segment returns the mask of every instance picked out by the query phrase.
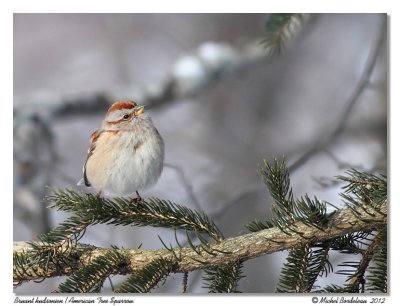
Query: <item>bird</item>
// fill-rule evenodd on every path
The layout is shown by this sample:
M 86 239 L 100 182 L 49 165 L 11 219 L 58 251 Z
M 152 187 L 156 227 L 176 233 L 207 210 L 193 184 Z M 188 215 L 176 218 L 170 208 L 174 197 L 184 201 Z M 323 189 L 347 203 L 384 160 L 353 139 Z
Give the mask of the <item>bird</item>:
M 112 104 L 107 111 L 99 129 L 91 134 L 89 147 L 86 160 L 83 167 L 83 177 L 77 184 L 92 187 L 97 191 L 97 196 L 131 196 L 136 192 L 136 199 L 141 200 L 140 191 L 146 190 L 156 184 L 162 172 L 164 162 L 165 148 L 163 139 L 153 123 L 151 118 L 145 111 L 144 105 L 140 106 L 133 100 L 121 100 Z

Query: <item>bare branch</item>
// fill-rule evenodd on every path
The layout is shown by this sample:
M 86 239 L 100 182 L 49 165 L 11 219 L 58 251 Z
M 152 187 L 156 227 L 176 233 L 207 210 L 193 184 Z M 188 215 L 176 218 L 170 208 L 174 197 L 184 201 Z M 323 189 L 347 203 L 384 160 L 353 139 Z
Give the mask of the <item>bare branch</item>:
M 188 277 L 188 272 L 184 272 L 183 274 L 182 285 L 182 293 L 187 293 L 187 289 Z
M 179 177 L 186 192 L 188 197 L 193 204 L 197 210 L 202 210 L 202 206 L 200 204 L 193 190 L 193 187 L 189 180 L 188 180 L 182 167 L 172 164 L 168 163 L 164 163 L 164 167 L 168 167 L 172 169 L 176 172 Z
M 289 171 L 292 172 L 304 164 L 316 153 L 323 149 L 333 141 L 342 131 L 348 119 L 361 95 L 370 83 L 371 76 L 385 39 L 387 34 L 386 30 L 387 26 L 387 22 L 386 15 L 384 15 L 381 21 L 381 25 L 380 30 L 371 50 L 358 85 L 351 94 L 346 103 L 346 107 L 343 109 L 342 114 L 339 119 L 334 128 L 327 133 L 325 133 L 319 137 L 315 143 L 294 162 L 288 167 Z
M 62 97 L 55 94 L 49 94 L 45 96 L 32 98 L 31 103 L 19 104 L 17 99 L 14 110 L 14 116 L 19 116 L 27 111 L 43 115 L 47 113 L 52 117 L 64 117 L 76 114 L 93 113 L 104 110 L 116 100 L 121 99 L 121 92 L 132 98 L 140 100 L 140 104 L 144 104 L 148 107 L 155 107 L 175 99 L 195 97 L 210 86 L 215 86 L 218 82 L 236 73 L 252 68 L 260 62 L 266 60 L 264 48 L 256 41 L 251 41 L 240 46 L 235 46 L 227 43 L 211 42 L 205 42 L 196 49 L 179 56 L 171 66 L 168 74 L 163 78 L 148 85 L 140 87 L 119 88 L 105 92 L 99 92 L 85 96 L 81 94 L 78 96 Z M 183 68 L 188 66 L 192 67 L 191 72 Z
M 364 67 L 364 70 L 358 85 L 348 99 L 345 107 L 342 112 L 342 114 L 339 118 L 337 123 L 332 129 L 325 133 L 325 132 L 313 143 L 307 151 L 306 151 L 292 163 L 288 167 L 288 172 L 293 173 L 307 162 L 311 158 L 316 154 L 322 150 L 327 150 L 327 146 L 341 133 L 350 115 L 361 95 L 367 87 L 371 85 L 370 78 L 378 58 L 381 48 L 386 37 L 387 20 L 385 15 L 382 19 L 379 33 L 371 48 L 370 54 Z M 239 200 L 248 195 L 256 192 L 260 189 L 257 181 L 257 185 L 249 189 L 244 190 L 240 194 L 236 195 L 232 199 L 221 205 L 219 207 L 216 211 L 210 214 L 213 219 L 217 219 L 229 210 L 241 204 Z

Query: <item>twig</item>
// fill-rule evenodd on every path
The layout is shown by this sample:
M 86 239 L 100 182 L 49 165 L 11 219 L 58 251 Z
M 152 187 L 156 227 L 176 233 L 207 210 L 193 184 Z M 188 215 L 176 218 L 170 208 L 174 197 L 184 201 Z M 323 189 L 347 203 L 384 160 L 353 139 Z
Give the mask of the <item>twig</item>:
M 187 291 L 188 276 L 188 272 L 184 272 L 183 274 L 182 285 L 182 293 L 186 293 Z
M 115 289 L 110 276 L 106 277 L 108 278 L 110 285 L 112 291 L 113 291 L 114 293 Z
M 193 191 L 192 185 L 190 184 L 188 179 L 186 177 L 184 171 L 181 166 L 171 164 L 169 163 L 164 163 L 164 166 L 172 169 L 175 170 L 178 175 L 179 179 L 180 179 L 185 190 L 189 198 L 194 205 L 196 209 L 202 211 L 203 209 L 200 204 L 196 196 Z
M 372 259 L 379 240 L 379 236 L 375 236 L 372 242 L 364 252 L 363 252 L 361 261 L 360 262 L 357 270 L 353 277 L 349 280 L 349 285 L 353 286 L 354 287 L 359 288 L 361 284 L 363 290 L 363 283 L 366 271 Z
M 354 90 L 350 96 L 342 113 L 334 129 L 323 135 L 299 158 L 288 167 L 289 172 L 291 173 L 307 162 L 311 157 L 329 144 L 342 132 L 347 121 L 356 104 L 365 88 L 369 85 L 373 69 L 377 61 L 381 48 L 386 37 L 386 28 L 387 26 L 386 15 L 382 19 L 379 33 L 373 45 L 368 58 L 358 86 Z
M 225 213 L 230 209 L 234 208 L 235 206 L 243 204 L 243 199 L 250 195 L 252 195 L 257 192 L 264 192 L 265 194 L 265 185 L 261 185 L 259 181 L 253 181 L 255 182 L 249 184 L 249 186 L 236 195 L 231 199 L 226 202 L 217 209 L 208 215 L 214 220 L 217 220 L 222 217 L 224 213 Z
M 364 71 L 358 85 L 348 100 L 347 105 L 343 111 L 343 115 L 340 118 L 334 129 L 318 138 L 316 142 L 294 162 L 288 166 L 288 172 L 293 173 L 303 165 L 312 157 L 321 150 L 325 148 L 331 141 L 341 133 L 348 119 L 350 114 L 363 91 L 370 85 L 370 77 L 378 57 L 381 47 L 386 36 L 386 17 L 383 17 L 381 28 L 378 36 L 372 47 L 372 49 L 365 65 Z M 260 190 L 256 187 L 252 188 L 253 189 L 243 191 L 232 199 L 228 201 L 218 209 L 209 215 L 214 219 L 218 219 L 222 214 L 238 205 L 242 203 L 240 200 L 248 194 Z
M 341 160 L 332 153 L 331 151 L 326 148 L 321 148 L 321 151 L 324 153 L 335 162 L 338 168 L 342 170 L 345 169 L 357 168 L 358 169 L 364 169 L 364 168 L 361 164 L 359 165 L 351 164 Z

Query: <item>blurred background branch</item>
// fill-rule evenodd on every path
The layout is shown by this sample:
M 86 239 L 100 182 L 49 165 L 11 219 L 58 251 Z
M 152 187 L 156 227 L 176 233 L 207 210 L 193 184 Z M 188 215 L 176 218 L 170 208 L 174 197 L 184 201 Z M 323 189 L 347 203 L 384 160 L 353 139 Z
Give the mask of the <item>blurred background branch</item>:
M 332 144 L 332 143 L 344 129 L 345 125 L 352 113 L 356 104 L 363 92 L 371 83 L 371 79 L 372 73 L 378 59 L 378 57 L 384 45 L 387 35 L 387 20 L 384 16 L 381 21 L 380 30 L 375 40 L 371 46 L 371 50 L 366 62 L 366 63 L 358 84 L 348 99 L 345 104 L 346 105 L 338 119 L 338 123 L 332 126 L 334 127 L 325 134 L 320 136 L 318 140 L 299 158 L 289 166 L 289 170 L 292 172 L 310 159 L 315 154 L 319 151 L 325 149 Z
M 345 104 L 345 106 L 341 114 L 338 116 L 337 123 L 332 125 L 327 131 L 323 131 L 323 134 L 317 138 L 315 142 L 311 144 L 309 149 L 302 153 L 300 157 L 288 156 L 288 160 L 296 160 L 287 167 L 292 174 L 300 167 L 304 165 L 307 161 L 321 151 L 327 152 L 328 149 L 344 129 L 347 121 L 352 114 L 355 105 L 364 91 L 369 87 L 373 70 L 383 46 L 387 35 L 387 22 L 386 18 L 382 18 L 381 23 L 380 30 L 376 38 L 371 47 L 371 50 L 358 84 Z M 212 217 L 216 219 L 228 210 L 242 203 L 241 199 L 249 193 L 249 190 L 243 190 L 240 194 L 235 195 L 234 199 L 230 200 L 225 204 L 221 205 L 220 209 L 212 213 Z M 334 158 L 335 161 L 340 168 L 343 168 L 343 163 Z M 347 169 L 348 168 L 355 165 L 346 164 Z M 328 151 L 331 158 L 334 155 Z M 297 15 L 295 18 L 299 18 Z
M 253 67 L 265 59 L 265 49 L 256 39 L 241 46 L 235 46 L 231 44 L 211 41 L 203 43 L 196 49 L 180 55 L 171 66 L 167 74 L 158 81 L 153 81 L 141 87 L 128 86 L 124 89 L 120 88 L 115 92 L 100 92 L 87 96 L 63 97 L 54 93 L 47 97 L 42 97 L 37 101 L 33 101 L 20 106 L 17 100 L 13 115 L 17 116 L 26 111 L 28 106 L 29 111 L 34 113 L 49 112 L 48 116 L 55 117 L 73 116 L 77 114 L 101 112 L 121 97 L 121 92 L 125 92 L 129 96 L 137 97 L 140 103 L 152 108 L 177 99 L 190 98 L 195 97 L 210 86 L 214 86 L 219 82 L 232 75 Z M 29 105 L 35 106 L 30 110 Z

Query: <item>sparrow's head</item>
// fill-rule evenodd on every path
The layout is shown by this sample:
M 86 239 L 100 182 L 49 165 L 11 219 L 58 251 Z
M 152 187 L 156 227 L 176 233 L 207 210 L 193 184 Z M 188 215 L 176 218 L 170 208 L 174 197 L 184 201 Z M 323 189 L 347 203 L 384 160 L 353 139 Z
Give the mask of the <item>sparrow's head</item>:
M 111 105 L 106 114 L 105 119 L 103 122 L 103 127 L 111 128 L 112 129 L 127 128 L 127 129 L 131 128 L 138 123 L 139 117 L 143 116 L 144 112 L 144 106 L 138 106 L 136 102 L 129 100 L 125 100 L 121 101 L 118 101 Z

